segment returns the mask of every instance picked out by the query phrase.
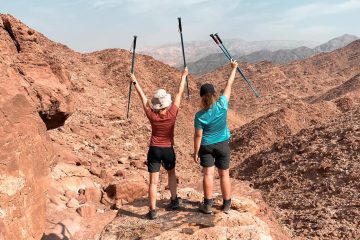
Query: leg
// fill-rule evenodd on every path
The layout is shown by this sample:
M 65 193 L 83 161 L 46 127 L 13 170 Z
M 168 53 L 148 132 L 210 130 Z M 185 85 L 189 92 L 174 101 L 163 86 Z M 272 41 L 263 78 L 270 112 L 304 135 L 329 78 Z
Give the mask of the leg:
M 212 199 L 213 191 L 214 172 L 215 167 L 213 166 L 211 167 L 204 167 L 203 170 L 203 182 L 204 198 L 207 199 Z
M 168 184 L 170 189 L 171 195 L 171 199 L 174 200 L 176 199 L 177 195 L 177 180 L 176 175 L 175 168 L 174 168 L 171 170 L 166 171 L 168 172 Z
M 159 180 L 159 174 L 161 163 L 161 161 L 159 155 L 159 148 L 151 146 L 149 149 L 147 158 L 147 162 L 149 175 L 149 189 L 148 187 L 149 200 L 150 210 L 155 210 L 156 206 L 157 185 Z
M 170 147 L 166 148 L 162 148 L 162 161 L 163 167 L 167 170 L 168 174 L 168 185 L 170 189 L 171 195 L 171 199 L 174 200 L 176 199 L 177 195 L 177 181 L 175 168 L 176 164 L 176 155 L 173 147 Z
M 220 178 L 220 183 L 222 194 L 224 200 L 228 200 L 231 199 L 231 186 L 229 174 L 229 169 L 224 169 L 226 170 L 220 169 L 218 169 L 218 171 Z
M 159 178 L 159 172 L 155 172 L 153 173 L 149 173 L 149 187 L 148 191 L 150 203 L 150 210 L 155 210 L 156 206 L 157 190 L 157 186 Z

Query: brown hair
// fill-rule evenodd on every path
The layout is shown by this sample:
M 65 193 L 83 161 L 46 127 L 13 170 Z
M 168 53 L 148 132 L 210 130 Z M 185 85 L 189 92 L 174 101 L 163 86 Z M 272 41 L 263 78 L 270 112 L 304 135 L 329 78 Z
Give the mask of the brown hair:
M 214 94 L 208 93 L 204 95 L 201 98 L 201 107 L 202 109 L 207 111 L 208 110 L 209 110 L 216 100 L 216 95 Z

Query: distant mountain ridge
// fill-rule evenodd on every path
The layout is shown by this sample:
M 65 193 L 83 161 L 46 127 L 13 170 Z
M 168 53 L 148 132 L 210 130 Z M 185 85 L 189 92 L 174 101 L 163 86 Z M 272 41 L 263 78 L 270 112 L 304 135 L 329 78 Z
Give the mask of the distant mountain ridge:
M 257 51 L 263 50 L 274 51 L 282 49 L 291 49 L 303 46 L 312 47 L 316 47 L 318 43 L 310 41 L 303 41 L 301 40 L 297 41 L 277 40 L 255 41 L 247 41 L 240 39 L 228 39 L 223 41 L 230 51 L 235 55 L 245 55 Z M 156 59 L 173 66 L 178 66 L 182 64 L 182 55 L 180 42 L 178 43 L 168 44 L 160 46 L 145 47 L 139 48 L 140 53 L 154 57 Z M 187 62 L 194 62 L 210 55 L 219 53 L 218 47 L 214 44 L 212 40 L 207 41 L 199 41 L 185 42 L 185 51 Z
M 316 47 L 315 49 L 322 52 L 329 52 L 345 46 L 354 41 L 358 39 L 359 39 L 359 37 L 354 35 L 346 34 L 343 35 L 330 40 L 327 42 Z
M 344 35 L 334 38 L 323 44 L 317 46 L 313 48 L 302 46 L 291 49 L 281 49 L 273 51 L 269 50 L 262 50 L 256 51 L 246 55 L 236 54 L 235 58 L 241 61 L 252 63 L 257 63 L 263 61 L 269 61 L 275 64 L 283 64 L 292 62 L 297 60 L 301 60 L 322 52 L 329 52 L 341 48 L 358 39 L 358 37 L 353 35 L 348 34 L 344 34 Z M 222 53 L 218 53 L 209 55 L 195 62 L 188 63 L 189 68 L 193 74 L 203 74 L 211 71 L 225 64 L 227 61 Z

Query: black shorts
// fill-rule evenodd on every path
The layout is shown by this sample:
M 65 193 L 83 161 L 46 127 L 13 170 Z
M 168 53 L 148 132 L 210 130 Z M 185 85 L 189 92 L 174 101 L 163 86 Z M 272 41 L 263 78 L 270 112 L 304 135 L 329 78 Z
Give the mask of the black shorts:
M 173 147 L 162 147 L 150 146 L 148 151 L 147 160 L 148 172 L 152 173 L 161 171 L 160 170 L 160 166 L 163 165 L 163 167 L 167 170 L 171 170 L 175 167 L 176 163 L 176 157 L 175 152 Z
M 215 165 L 218 169 L 220 169 L 225 170 L 229 168 L 230 158 L 230 149 L 228 140 L 223 142 L 215 143 L 216 144 L 205 145 L 201 145 L 199 152 L 200 162 L 201 166 L 204 167 L 211 167 Z

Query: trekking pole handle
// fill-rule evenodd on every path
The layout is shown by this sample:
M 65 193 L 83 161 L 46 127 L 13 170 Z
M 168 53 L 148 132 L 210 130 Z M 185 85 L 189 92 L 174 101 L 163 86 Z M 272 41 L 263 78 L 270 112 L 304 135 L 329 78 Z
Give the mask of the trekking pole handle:
M 137 48 L 136 47 L 137 36 L 135 34 L 133 42 L 133 49 Z
M 210 34 L 210 37 L 214 40 L 217 45 L 219 45 L 219 42 L 214 35 L 215 34 Z
M 182 28 L 181 17 L 178 17 L 179 29 L 180 32 L 182 32 Z
M 222 44 L 223 43 L 221 39 L 220 38 L 216 32 L 214 35 L 217 39 L 220 44 Z

